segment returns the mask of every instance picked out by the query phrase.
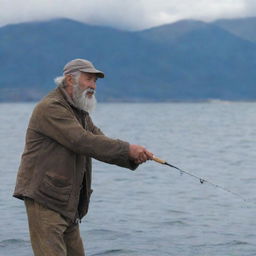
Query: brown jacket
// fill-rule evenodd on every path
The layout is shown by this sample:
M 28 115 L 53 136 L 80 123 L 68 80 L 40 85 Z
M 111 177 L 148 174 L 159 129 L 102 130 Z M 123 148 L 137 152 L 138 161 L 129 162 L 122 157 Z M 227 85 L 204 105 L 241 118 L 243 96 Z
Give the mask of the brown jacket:
M 111 139 L 105 136 L 93 123 L 88 113 L 80 110 L 75 107 L 62 89 L 57 88 L 42 100 L 35 108 L 33 112 L 27 129 L 25 149 L 21 161 L 20 167 L 18 172 L 14 196 L 20 199 L 27 197 L 31 198 L 49 208 L 58 212 L 62 215 L 73 220 L 77 218 L 82 218 L 87 213 L 91 192 L 91 157 L 104 162 L 121 166 L 134 170 L 138 166 L 131 161 L 128 156 L 129 144 L 123 141 Z

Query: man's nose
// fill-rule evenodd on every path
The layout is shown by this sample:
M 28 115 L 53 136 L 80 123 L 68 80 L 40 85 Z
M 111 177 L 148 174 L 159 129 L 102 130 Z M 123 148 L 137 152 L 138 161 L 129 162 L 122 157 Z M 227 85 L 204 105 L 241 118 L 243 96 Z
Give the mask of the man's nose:
M 92 81 L 90 84 L 90 88 L 95 89 L 96 89 L 96 81 Z

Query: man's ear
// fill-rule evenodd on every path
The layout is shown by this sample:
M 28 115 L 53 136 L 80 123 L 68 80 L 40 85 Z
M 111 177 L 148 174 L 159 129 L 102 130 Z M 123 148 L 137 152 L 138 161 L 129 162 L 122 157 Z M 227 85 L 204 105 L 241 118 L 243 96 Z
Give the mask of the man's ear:
M 65 89 L 65 90 L 69 95 L 71 98 L 73 95 L 73 79 L 72 75 L 65 75 L 65 85 L 66 85 L 64 89 Z
M 66 75 L 66 78 L 65 78 L 67 86 L 69 87 L 72 86 L 73 82 L 73 78 L 72 75 Z

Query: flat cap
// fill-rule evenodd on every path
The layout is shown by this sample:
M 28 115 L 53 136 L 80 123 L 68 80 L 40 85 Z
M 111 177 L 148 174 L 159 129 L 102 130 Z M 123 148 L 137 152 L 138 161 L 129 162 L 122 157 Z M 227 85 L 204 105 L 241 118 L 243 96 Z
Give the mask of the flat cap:
M 79 71 L 88 73 L 92 73 L 96 74 L 99 78 L 104 78 L 104 73 L 101 71 L 96 69 L 93 64 L 89 61 L 84 59 L 75 59 L 73 60 L 72 60 L 65 65 L 63 70 L 63 74 L 66 75 L 76 71 Z

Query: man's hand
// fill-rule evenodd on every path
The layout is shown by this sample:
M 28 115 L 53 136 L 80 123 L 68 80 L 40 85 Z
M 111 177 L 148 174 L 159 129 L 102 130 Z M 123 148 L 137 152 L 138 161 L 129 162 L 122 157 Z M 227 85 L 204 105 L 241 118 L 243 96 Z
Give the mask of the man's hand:
M 130 144 L 129 149 L 129 155 L 130 157 L 135 163 L 140 164 L 147 161 L 148 160 L 152 160 L 153 158 L 153 154 L 150 152 L 146 150 L 147 149 L 142 146 L 133 144 Z

